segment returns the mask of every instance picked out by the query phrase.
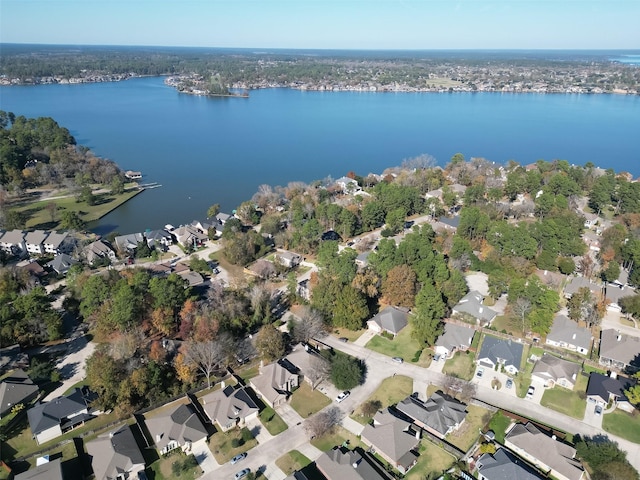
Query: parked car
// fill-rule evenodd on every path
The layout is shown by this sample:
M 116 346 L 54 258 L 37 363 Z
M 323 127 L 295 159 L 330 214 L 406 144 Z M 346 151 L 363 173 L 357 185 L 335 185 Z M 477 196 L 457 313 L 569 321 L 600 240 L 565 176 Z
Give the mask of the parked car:
M 598 405 L 596 405 L 595 410 L 595 414 L 596 416 L 600 416 L 602 413 L 602 406 Z
M 230 462 L 231 464 L 235 464 L 244 459 L 245 457 L 246 459 L 247 453 L 245 452 L 243 453 L 241 453 L 233 457 Z
M 393 357 L 392 360 L 397 363 L 403 363 L 403 358 L 401 357 Z
M 348 338 L 346 337 L 340 337 L 339 340 L 341 342 L 346 343 L 348 342 Z
M 482 367 L 481 367 L 477 370 L 476 375 L 476 377 L 481 378 L 483 376 L 484 372 L 484 368 Z
M 441 355 L 440 354 L 436 354 L 433 358 L 433 361 L 436 362 L 440 361 L 441 357 Z
M 235 479 L 238 480 L 243 478 L 249 474 L 251 469 L 247 468 L 240 471 L 235 474 Z
M 343 392 L 339 394 L 336 398 L 336 402 L 340 403 L 341 402 L 347 398 L 350 394 L 350 392 L 348 391 L 343 391 Z
M 507 389 L 511 389 L 513 385 L 513 380 L 509 378 L 510 379 L 507 379 L 506 383 L 506 387 Z
M 526 396 L 526 398 L 532 398 L 534 394 L 535 390 L 535 387 L 533 386 L 529 386 Z

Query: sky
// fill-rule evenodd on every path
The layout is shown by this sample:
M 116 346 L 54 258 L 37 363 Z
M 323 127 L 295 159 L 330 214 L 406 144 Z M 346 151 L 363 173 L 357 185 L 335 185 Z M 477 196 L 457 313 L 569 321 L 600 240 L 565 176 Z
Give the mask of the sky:
M 279 0 L 0 0 L 0 43 L 74 44 L 79 45 L 138 45 L 249 48 L 383 49 L 640 49 L 640 0 Z

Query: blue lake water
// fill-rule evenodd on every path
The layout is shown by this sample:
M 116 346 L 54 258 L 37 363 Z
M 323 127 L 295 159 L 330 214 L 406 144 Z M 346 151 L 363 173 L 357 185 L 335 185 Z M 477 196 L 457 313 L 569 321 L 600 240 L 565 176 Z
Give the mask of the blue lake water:
M 113 229 L 125 233 L 187 222 L 205 216 L 208 206 L 218 202 L 226 212 L 250 198 L 260 184 L 283 185 L 295 180 L 310 181 L 330 176 L 336 178 L 351 170 L 363 175 L 400 164 L 403 159 L 428 152 L 443 166 L 458 151 L 469 157 L 483 157 L 501 164 L 512 159 L 524 164 L 539 160 L 564 159 L 577 164 L 591 163 L 640 176 L 640 96 L 547 94 L 455 93 L 399 93 L 307 92 L 284 89 L 250 91 L 250 98 L 205 98 L 181 94 L 163 84 L 163 78 L 141 78 L 118 83 L 24 87 L 0 87 L 0 109 L 31 117 L 50 116 L 70 130 L 80 144 L 90 147 L 96 154 L 112 159 L 123 168 L 143 171 L 143 182 L 158 182 L 162 187 L 146 191 L 102 219 L 96 228 L 103 233 Z

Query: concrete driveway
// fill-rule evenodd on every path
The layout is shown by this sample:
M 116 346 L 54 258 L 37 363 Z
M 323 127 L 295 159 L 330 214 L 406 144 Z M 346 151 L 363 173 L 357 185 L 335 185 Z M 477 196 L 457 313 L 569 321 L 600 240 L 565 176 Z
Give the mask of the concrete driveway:
M 512 387 L 508 389 L 506 386 L 507 380 L 511 378 L 510 376 L 502 372 L 496 371 L 489 367 L 476 367 L 472 381 L 471 382 L 489 389 L 517 397 L 515 381 Z M 500 388 L 496 390 L 493 388 L 492 383 L 495 378 L 500 382 Z M 480 368 L 484 369 L 483 377 L 478 377 L 477 373 Z
M 85 334 L 80 336 L 74 336 L 66 342 L 66 352 L 63 357 L 55 366 L 60 371 L 62 379 L 62 385 L 54 390 L 43 399 L 48 401 L 61 395 L 72 386 L 82 380 L 86 377 L 86 361 L 94 352 L 96 344 L 88 341 Z
M 470 290 L 475 290 L 479 292 L 484 296 L 487 296 L 489 292 L 488 287 L 488 276 L 484 273 L 479 272 L 475 272 L 467 275 L 465 277 Z
M 599 429 L 602 428 L 602 421 L 604 413 L 604 407 L 602 407 L 603 413 L 596 415 L 595 412 L 596 402 L 591 402 L 587 401 L 584 418 L 583 417 L 583 422 L 591 426 Z
M 217 469 L 219 465 L 215 459 L 209 448 L 208 444 L 206 443 L 206 439 L 202 439 L 192 444 L 191 451 L 196 459 L 198 464 L 205 474 L 213 471 Z

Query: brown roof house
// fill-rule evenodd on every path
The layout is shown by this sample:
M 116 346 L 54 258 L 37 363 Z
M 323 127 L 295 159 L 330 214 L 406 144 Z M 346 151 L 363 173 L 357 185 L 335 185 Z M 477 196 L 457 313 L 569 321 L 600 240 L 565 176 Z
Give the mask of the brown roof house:
M 145 417 L 145 422 L 159 452 L 163 455 L 179 447 L 186 452 L 190 451 L 192 444 L 200 440 L 207 438 L 208 432 L 197 414 L 193 406 L 189 404 L 181 404 L 165 413 L 160 415 L 149 417 Z
M 410 395 L 396 405 L 397 410 L 413 419 L 416 424 L 440 438 L 444 438 L 448 434 L 458 429 L 465 419 L 467 414 L 466 405 L 440 391 L 432 394 L 426 402 L 424 402 Z
M 583 466 L 575 457 L 576 451 L 573 447 L 558 441 L 542 432 L 534 425 L 530 423 L 525 424 L 515 423 L 505 437 L 505 446 L 540 469 L 540 470 L 558 480 L 583 480 L 587 478 Z
M 404 474 L 414 466 L 417 461 L 418 454 L 414 451 L 420 440 L 420 429 L 415 427 L 409 422 L 401 419 L 391 413 L 388 408 L 375 415 L 372 425 L 366 425 L 361 435 L 361 441 L 372 448 L 381 456 L 401 473 Z
M 280 361 L 266 365 L 260 367 L 260 374 L 250 380 L 250 384 L 264 402 L 273 407 L 280 405 L 286 402 L 294 389 L 299 386 L 299 376 L 297 372 L 292 372 L 283 366 Z
M 553 323 L 551 329 L 546 338 L 546 344 L 566 349 L 571 351 L 575 351 L 584 355 L 588 354 L 590 350 L 593 337 L 589 329 L 578 326 L 577 322 L 570 319 L 564 315 L 559 314 L 554 317 Z
M 393 478 L 389 474 L 379 467 L 377 462 L 368 453 L 352 450 L 337 446 L 332 449 L 322 454 L 316 461 L 316 467 L 327 480 L 392 480 Z
M 391 334 L 395 337 L 401 330 L 407 326 L 408 322 L 408 313 L 406 309 L 392 306 L 388 306 L 381 311 L 369 320 L 367 322 L 368 328 L 378 333 L 385 331 Z
M 6 378 L 0 384 L 0 418 L 10 411 L 15 405 L 22 404 L 26 404 L 37 396 L 39 389 L 22 369 L 15 370 Z
M 577 364 L 546 353 L 544 353 L 534 366 L 532 372 L 532 379 L 537 379 L 543 383 L 546 387 L 553 387 L 557 385 L 573 390 L 579 374 L 581 366 Z
M 601 336 L 599 356 L 599 363 L 604 366 L 634 372 L 640 370 L 640 337 L 637 337 L 624 334 L 614 329 L 601 330 Z
M 249 388 L 242 386 L 236 388 L 230 385 L 226 386 L 223 384 L 221 389 L 208 394 L 200 399 L 206 414 L 213 423 L 217 424 L 222 431 L 226 431 L 238 425 L 244 425 L 248 420 L 256 419 L 259 412 L 259 408 L 253 398 Z
M 129 425 L 124 425 L 116 430 L 99 436 L 94 440 L 86 443 L 87 454 L 90 458 L 96 480 L 109 480 L 138 479 L 138 472 L 143 472 L 145 468 L 145 461 Z

